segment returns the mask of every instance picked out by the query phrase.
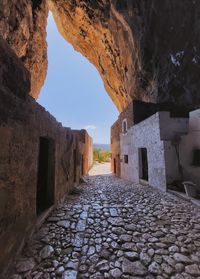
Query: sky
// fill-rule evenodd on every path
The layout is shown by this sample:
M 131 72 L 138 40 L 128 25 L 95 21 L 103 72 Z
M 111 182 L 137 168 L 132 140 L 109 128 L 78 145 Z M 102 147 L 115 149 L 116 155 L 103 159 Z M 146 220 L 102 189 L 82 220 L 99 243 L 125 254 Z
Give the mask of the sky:
M 118 116 L 118 112 L 114 104 L 108 95 L 104 88 L 103 82 L 96 68 L 84 57 L 79 53 L 74 50 L 72 46 L 63 39 L 56 27 L 52 14 L 50 12 L 48 19 L 47 33 L 48 51 L 48 71 L 45 83 L 37 101 L 49 111 L 60 122 L 66 127 L 70 127 L 73 129 L 86 129 L 93 138 L 94 143 L 110 143 L 110 126 L 116 121 Z

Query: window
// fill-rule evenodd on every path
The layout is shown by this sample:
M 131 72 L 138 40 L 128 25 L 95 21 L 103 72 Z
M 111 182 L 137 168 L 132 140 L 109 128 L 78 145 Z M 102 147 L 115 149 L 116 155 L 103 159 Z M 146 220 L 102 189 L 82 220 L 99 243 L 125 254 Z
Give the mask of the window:
M 128 164 L 128 155 L 124 155 L 124 163 Z
M 195 166 L 200 166 L 200 149 L 196 149 L 194 150 L 193 151 L 193 156 L 192 165 Z
M 127 133 L 127 119 L 124 119 L 122 123 L 122 133 Z

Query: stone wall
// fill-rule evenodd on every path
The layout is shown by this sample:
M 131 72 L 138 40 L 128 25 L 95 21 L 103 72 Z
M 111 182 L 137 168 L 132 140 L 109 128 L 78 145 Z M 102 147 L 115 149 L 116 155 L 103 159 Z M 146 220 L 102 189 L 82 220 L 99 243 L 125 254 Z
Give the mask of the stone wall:
M 165 159 L 164 154 L 164 143 L 160 139 L 160 131 L 159 114 L 158 112 L 144 121 L 134 126 L 128 131 L 127 135 L 121 135 L 120 145 L 121 149 L 121 157 L 122 161 L 121 164 L 121 168 L 122 178 L 126 178 L 132 181 L 139 182 L 140 178 L 139 148 L 147 148 L 147 153 L 149 172 L 149 176 L 148 183 L 153 186 L 162 190 L 166 189 Z M 129 162 L 130 163 L 126 164 L 123 157 L 126 153 L 129 157 Z
M 116 164 L 116 170 L 115 172 L 117 176 L 120 176 L 120 134 L 122 131 L 122 124 L 123 120 L 127 119 L 127 129 L 129 129 L 132 125 L 133 127 L 133 102 L 131 102 L 127 107 L 119 116 L 117 121 L 112 125 L 111 130 L 111 152 L 112 154 L 111 169 L 114 174 L 114 164 Z M 117 163 L 114 163 L 114 159 L 115 161 Z
M 168 185 L 181 178 L 175 145 L 180 142 L 182 147 L 180 150 L 180 157 L 185 158 L 184 148 L 187 147 L 182 144 L 182 137 L 188 133 L 188 126 L 189 120 L 187 117 L 183 118 L 171 117 L 169 112 L 162 111 L 164 112 L 158 112 L 150 117 L 130 128 L 126 134 L 121 133 L 120 140 L 121 162 L 121 177 L 139 183 L 141 180 L 141 159 L 139 153 L 141 148 L 146 148 L 147 152 L 148 170 L 148 184 L 161 190 L 166 191 Z M 128 155 L 128 163 L 125 162 L 124 155 Z
M 81 130 L 83 143 L 84 145 L 82 155 L 82 174 L 84 175 L 88 175 L 88 173 L 91 168 L 93 164 L 93 140 L 90 136 L 86 130 Z
M 48 9 L 47 0 L 17 0 L 9 1 L 0 1 L 0 34 L 7 42 L 12 49 L 21 60 L 26 68 L 30 71 L 31 77 L 31 89 L 29 93 L 32 96 L 37 97 L 45 80 L 46 76 L 48 62 L 47 59 L 46 28 L 47 23 Z
M 200 165 L 199 163 L 195 163 L 194 158 L 194 153 L 196 150 L 200 150 L 200 109 L 197 110 L 193 111 L 190 113 L 189 124 L 189 130 L 188 135 L 183 136 L 181 140 L 179 149 L 180 151 L 180 160 L 183 170 L 183 176 L 184 180 L 188 180 L 193 182 L 196 183 L 200 191 Z M 200 159 L 199 154 L 198 157 Z
M 93 157 L 93 138 L 90 136 L 88 136 L 88 144 L 85 146 L 88 146 L 88 150 L 87 152 L 88 156 L 88 160 L 87 175 L 89 171 L 92 167 L 94 162 Z
M 52 190 L 53 201 L 54 205 L 64 198 L 65 194 L 71 191 L 75 182 L 78 183 L 81 175 L 81 158 L 86 149 L 85 144 L 82 140 L 82 132 L 69 129 L 64 127 L 29 95 L 30 87 L 30 74 L 4 41 L 0 38 L 0 151 L 0 245 L 1 249 L 0 262 L 0 274 L 4 278 L 4 272 L 6 268 L 18 251 L 23 243 L 24 238 L 32 229 L 37 219 L 37 197 L 40 193 L 37 192 L 39 156 L 41 146 L 40 142 L 42 138 L 52 142 L 54 146 L 53 150 L 54 156 L 53 162 L 54 166 L 51 176 L 54 186 Z

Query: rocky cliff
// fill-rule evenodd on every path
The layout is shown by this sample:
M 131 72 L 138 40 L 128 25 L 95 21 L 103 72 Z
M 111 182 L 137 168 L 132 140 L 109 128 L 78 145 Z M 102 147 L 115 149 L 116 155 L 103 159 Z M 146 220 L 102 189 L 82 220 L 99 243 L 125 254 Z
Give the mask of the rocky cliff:
M 15 52 L 21 59 L 24 63 L 26 67 L 31 73 L 31 90 L 30 94 L 35 97 L 37 97 L 44 82 L 46 76 L 47 68 L 47 52 L 46 33 L 46 29 L 48 10 L 46 1 L 38 0 L 33 1 L 31 0 L 2 0 L 0 3 L 0 34 L 9 44 Z
M 13 1 L 3 0 L 0 4 L 0 33 L 9 43 L 31 72 L 32 76 L 32 87 L 31 94 L 36 98 L 45 79 L 47 65 L 46 44 L 46 20 L 48 11 L 47 5 L 53 14 L 59 30 L 63 37 L 73 45 L 75 49 L 88 58 L 97 68 L 104 82 L 107 91 L 120 111 L 134 98 L 146 101 L 159 102 L 170 101 L 181 104 L 185 104 L 192 108 L 199 106 L 200 102 L 199 90 L 200 86 L 200 1 L 194 0 L 107 0 L 46 0 L 17 0 Z

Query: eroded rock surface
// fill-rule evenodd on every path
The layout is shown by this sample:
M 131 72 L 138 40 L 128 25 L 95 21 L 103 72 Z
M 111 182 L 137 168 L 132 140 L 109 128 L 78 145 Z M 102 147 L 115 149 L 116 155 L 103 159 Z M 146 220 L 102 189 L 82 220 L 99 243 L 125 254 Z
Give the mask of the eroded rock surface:
M 24 279 L 31 278 L 44 279 L 69 278 L 73 279 L 82 278 L 120 278 L 124 279 L 139 278 L 159 279 L 168 278 L 174 279 L 183 278 L 200 278 L 200 209 L 188 202 L 166 193 L 159 192 L 147 186 L 138 185 L 107 175 L 103 176 L 95 176 L 88 178 L 88 184 L 80 185 L 76 195 L 72 195 L 67 198 L 64 204 L 56 208 L 48 218 L 39 231 L 34 234 L 32 239 L 25 247 L 21 256 L 16 264 L 15 275 L 10 278 Z M 62 225 L 67 222 L 67 226 Z
M 173 1 L 165 0 L 152 0 L 148 1 L 142 0 L 100 0 L 96 1 L 90 0 L 32 0 L 18 0 L 13 1 L 3 0 L 0 4 L 0 33 L 9 43 L 31 72 L 32 76 L 32 87 L 31 94 L 36 98 L 45 79 L 47 65 L 46 44 L 45 40 L 46 34 L 47 3 L 53 14 L 62 36 L 95 65 L 103 80 L 107 91 L 120 111 L 134 98 L 146 101 L 161 102 L 170 101 L 194 108 L 200 104 L 199 90 L 200 86 L 200 31 L 199 24 L 200 2 L 196 0 Z
M 18 57 L 20 57 L 24 64 L 31 74 L 31 89 L 30 93 L 33 97 L 37 98 L 46 77 L 47 67 L 48 62 L 47 57 L 46 29 L 47 21 L 48 9 L 46 1 L 38 0 L 4 0 L 0 2 L 0 35 L 7 41 Z

